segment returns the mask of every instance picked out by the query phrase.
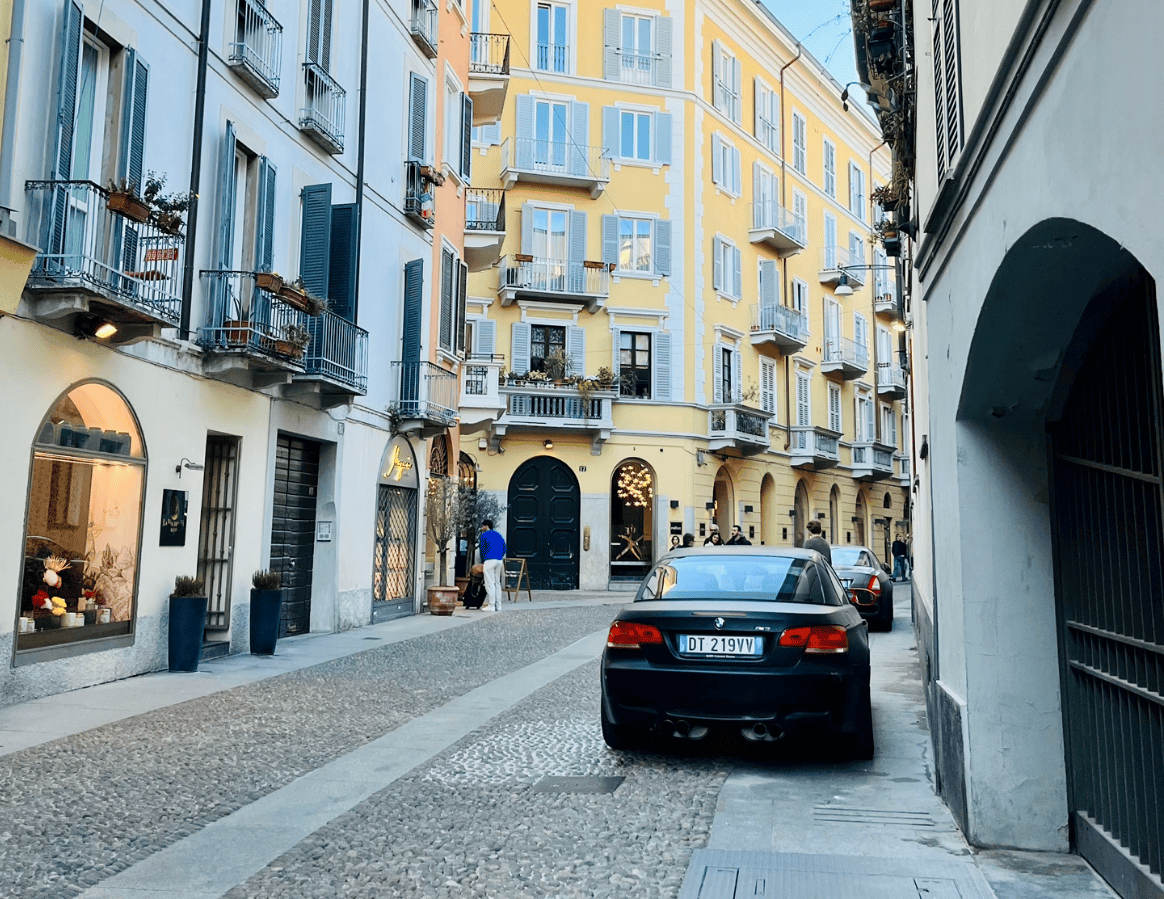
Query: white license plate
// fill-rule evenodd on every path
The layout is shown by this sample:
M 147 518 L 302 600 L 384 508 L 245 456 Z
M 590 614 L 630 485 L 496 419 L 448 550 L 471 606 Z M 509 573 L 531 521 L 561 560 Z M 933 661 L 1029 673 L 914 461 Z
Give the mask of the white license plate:
M 714 655 L 737 657 L 756 657 L 762 655 L 762 638 L 754 636 L 704 635 L 695 635 L 679 634 L 679 653 L 689 654 Z

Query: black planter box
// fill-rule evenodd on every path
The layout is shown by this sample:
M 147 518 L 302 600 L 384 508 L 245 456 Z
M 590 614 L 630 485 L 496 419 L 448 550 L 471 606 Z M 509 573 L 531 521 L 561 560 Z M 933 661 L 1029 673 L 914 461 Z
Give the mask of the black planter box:
M 200 658 L 207 615 L 208 598 L 192 596 L 175 597 L 170 596 L 170 607 L 168 643 L 169 657 L 169 671 L 197 672 Z
M 283 593 L 282 589 L 268 590 L 251 589 L 250 629 L 250 650 L 252 654 L 274 654 L 279 631 Z

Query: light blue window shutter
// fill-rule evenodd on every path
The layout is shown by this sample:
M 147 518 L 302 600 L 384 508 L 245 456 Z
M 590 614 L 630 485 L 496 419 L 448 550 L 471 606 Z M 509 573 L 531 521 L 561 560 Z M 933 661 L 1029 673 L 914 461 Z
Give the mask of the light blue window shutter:
M 127 180 L 131 186 L 140 191 L 142 184 L 143 164 L 149 72 L 147 65 L 134 50 L 126 50 L 122 116 L 121 153 L 119 176 Z
M 732 380 L 732 389 L 733 395 L 730 402 L 737 403 L 741 402 L 742 392 L 742 355 L 740 350 L 738 348 L 731 350 Z
M 467 299 L 468 267 L 466 263 L 458 262 L 458 285 L 457 308 L 455 319 L 455 351 L 459 354 L 463 354 L 465 350 L 465 342 Z
M 302 214 L 300 276 L 307 288 L 314 294 L 322 297 L 327 295 L 330 269 L 331 211 L 332 184 L 305 185 L 302 191 Z
M 219 209 L 217 235 L 216 268 L 220 270 L 229 270 L 233 268 L 233 217 L 235 206 L 235 165 L 236 143 L 233 122 L 227 121 L 219 163 L 219 180 L 218 189 Z
M 589 113 L 589 104 L 585 102 L 575 101 L 571 103 L 571 138 L 574 144 L 571 148 L 571 173 L 578 175 L 585 175 L 589 170 L 589 139 L 588 135 Z
M 611 370 L 613 374 L 614 390 L 619 391 L 620 370 L 621 356 L 621 330 L 618 328 L 611 328 L 612 340 L 612 357 Z
M 723 347 L 717 343 L 713 348 L 713 402 L 718 403 L 722 403 L 725 401 L 723 395 Z
M 653 256 L 656 273 L 663 276 L 671 276 L 672 262 L 671 221 L 664 219 L 660 219 L 655 222 L 655 245 L 653 249 Z
M 733 120 L 739 125 L 742 121 L 742 85 L 741 62 L 738 57 L 732 57 L 732 85 L 734 94 L 732 114 Z
M 517 95 L 516 100 L 516 131 L 514 139 L 516 144 L 513 161 L 516 168 L 527 171 L 533 168 L 534 136 L 534 99 L 529 95 Z
M 358 208 L 356 203 L 334 204 L 331 210 L 330 225 L 330 252 L 327 295 L 331 312 L 345 320 L 354 322 L 355 308 L 356 269 L 359 233 Z
M 672 66 L 671 62 L 672 50 L 672 23 L 670 17 L 660 17 L 656 19 L 657 43 L 655 81 L 656 86 L 668 88 L 672 87 Z
M 487 126 L 482 126 L 481 134 L 483 143 L 490 146 L 495 145 L 499 145 L 501 141 L 501 127 L 499 122 L 495 122 Z
M 672 396 L 671 371 L 671 336 L 669 332 L 657 332 L 654 338 L 654 360 L 655 364 L 654 379 L 654 398 L 662 400 L 670 400 Z
M 723 291 L 723 275 L 721 262 L 722 252 L 722 242 L 718 237 L 713 239 L 713 288 L 718 291 Z
M 719 40 L 712 40 L 712 66 L 711 70 L 712 78 L 712 107 L 723 112 L 724 104 L 724 94 L 723 85 L 724 73 L 722 69 L 723 56 Z
M 511 371 L 521 374 L 528 372 L 530 364 L 531 325 L 524 322 L 516 322 L 512 324 Z
M 490 319 L 479 319 L 474 321 L 474 344 L 473 351 L 475 355 L 484 358 L 490 357 L 495 353 L 496 335 L 496 323 Z
M 742 294 L 741 264 L 741 250 L 737 247 L 732 247 L 732 254 L 734 270 L 733 277 L 734 277 L 732 297 L 740 297 Z
M 255 239 L 255 248 L 256 270 L 266 272 L 273 271 L 273 235 L 275 220 L 276 198 L 276 168 L 267 157 L 259 157 L 259 198 L 257 208 L 257 219 Z
M 653 122 L 655 133 L 655 161 L 661 164 L 671 164 L 672 115 L 668 113 L 655 113 Z
M 422 259 L 415 259 L 404 264 L 404 310 L 402 330 L 402 343 L 401 360 L 406 363 L 418 363 L 420 358 L 420 334 L 424 301 L 423 290 L 423 271 L 424 263 Z
M 602 261 L 608 264 L 617 264 L 619 260 L 618 217 L 614 215 L 602 215 Z
M 471 169 L 472 144 L 471 140 L 473 111 L 473 102 L 468 93 L 462 93 L 462 125 L 461 158 L 461 174 L 467 181 L 470 177 Z
M 776 305 L 777 300 L 777 282 L 778 274 L 776 260 L 760 260 L 761 284 L 761 304 L 768 306 Z
M 569 270 L 572 293 L 583 293 L 586 286 L 585 269 L 582 262 L 586 259 L 586 225 L 587 213 L 573 209 L 570 214 L 570 227 Z
M 603 108 L 603 146 L 610 158 L 615 159 L 619 158 L 620 131 L 619 126 L 620 119 L 618 107 L 608 106 Z
M 82 41 L 83 11 L 80 3 L 66 0 L 61 31 L 61 66 L 58 83 L 56 150 L 54 158 L 54 180 L 68 180 L 72 178 L 73 150 L 79 65 Z M 63 252 L 68 201 L 68 191 L 60 190 L 54 194 L 51 235 L 47 235 L 47 251 L 55 254 Z
M 555 56 L 553 66 L 553 71 L 564 72 L 569 71 L 569 61 L 566 55 L 569 51 L 567 40 L 567 15 L 564 9 L 556 8 L 554 19 L 554 48 L 552 52 Z
M 567 376 L 582 376 L 586 374 L 585 361 L 585 329 L 581 327 L 570 325 L 567 330 L 567 339 L 569 362 L 569 369 L 566 373 Z
M 732 181 L 732 190 L 737 196 L 742 194 L 741 165 L 741 156 L 739 148 L 733 148 L 731 153 L 733 170 Z
M 712 171 L 713 183 L 724 187 L 724 176 L 722 162 L 721 142 L 718 134 L 713 134 L 711 143 L 712 151 Z
M 521 253 L 525 255 L 532 255 L 534 246 L 534 208 L 529 202 L 523 203 L 521 214 Z
M 408 158 L 413 161 L 424 162 L 426 157 L 427 88 L 428 84 L 427 80 L 413 72 L 410 83 L 409 128 Z
M 613 81 L 619 81 L 621 76 L 620 67 L 621 14 L 618 10 L 609 8 L 604 10 L 604 42 L 603 75 L 604 80 Z
M 763 134 L 764 128 L 763 118 L 765 111 L 764 105 L 765 99 L 765 93 L 760 76 L 754 76 L 754 103 L 753 132 L 755 136 L 762 144 L 767 144 Z

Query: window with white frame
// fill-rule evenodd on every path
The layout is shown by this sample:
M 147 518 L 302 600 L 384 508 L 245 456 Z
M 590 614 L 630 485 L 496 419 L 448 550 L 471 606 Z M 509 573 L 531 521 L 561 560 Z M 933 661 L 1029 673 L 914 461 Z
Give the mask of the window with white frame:
M 884 296 L 890 293 L 889 286 L 889 275 L 888 258 L 883 250 L 879 249 L 874 251 L 874 288 L 875 296 L 879 298 Z
M 603 108 L 603 145 L 609 156 L 617 162 L 649 165 L 670 164 L 671 115 L 654 109 L 609 106 Z
M 712 181 L 725 191 L 735 196 L 739 196 L 741 192 L 741 166 L 739 149 L 723 137 L 717 133 L 712 135 Z
M 841 406 L 841 391 L 839 386 L 831 383 L 828 386 L 828 425 L 829 429 L 835 432 L 842 433 L 843 429 Z
M 807 172 L 807 155 L 806 151 L 807 125 L 805 117 L 797 112 L 793 112 L 792 118 L 793 132 L 793 168 L 802 175 Z
M 867 443 L 874 440 L 874 411 L 872 399 L 867 392 L 862 391 L 857 394 L 856 401 L 856 416 L 855 439 L 857 443 Z
M 653 37 L 655 18 L 650 16 L 623 13 L 621 17 L 621 81 L 625 83 L 644 84 L 653 84 L 652 65 L 654 61 L 654 42 Z
M 823 214 L 824 250 L 824 268 L 828 270 L 837 269 L 837 221 L 835 215 L 825 210 Z
M 896 447 L 898 442 L 896 416 L 893 407 L 888 405 L 882 404 L 882 415 L 881 442 Z
M 724 238 L 717 236 L 713 240 L 713 285 L 716 290 L 730 298 L 737 299 L 741 297 L 741 254 L 739 248 Z
M 841 304 L 833 298 L 825 296 L 824 301 L 824 322 L 825 356 L 826 362 L 836 359 L 840 349 L 841 329 Z
M 652 253 L 652 235 L 654 220 L 650 218 L 638 218 L 631 216 L 618 216 L 618 270 L 631 272 L 648 273 L 653 272 Z
M 439 347 L 450 353 L 458 353 L 464 351 L 465 316 L 468 270 L 467 266 L 460 260 L 455 250 L 447 246 L 442 248 L 439 335 Z
M 836 198 L 836 148 L 832 141 L 825 138 L 823 142 L 823 192 L 830 197 Z
M 653 117 L 650 112 L 629 110 L 619 110 L 619 158 L 646 162 L 652 161 L 652 123 Z
M 606 215 L 602 216 L 603 262 L 616 266 L 616 271 L 622 274 L 656 277 L 670 274 L 671 241 L 671 222 L 643 214 L 624 213 L 619 215 Z
M 742 119 L 741 65 L 739 59 L 718 40 L 713 42 L 713 106 L 733 122 L 740 123 Z
M 776 410 L 776 364 L 774 359 L 760 358 L 760 406 L 763 411 L 775 414 Z
M 857 164 L 849 163 L 849 209 L 860 221 L 866 221 L 865 173 Z
M 671 21 L 669 17 L 652 15 L 640 12 L 608 8 L 603 11 L 603 37 L 604 43 L 603 80 L 635 84 L 670 87 L 672 70 Z
M 792 307 L 804 316 L 803 323 L 806 335 L 808 332 L 808 284 L 803 280 L 798 278 L 794 278 L 792 284 Z
M 780 154 L 780 117 L 779 94 L 757 75 L 754 81 L 755 104 L 754 117 L 754 132 L 757 139 L 765 148 L 775 154 Z
M 849 237 L 849 264 L 853 266 L 860 266 L 865 264 L 865 245 L 864 238 L 856 232 L 850 232 Z
M 736 403 L 740 402 L 742 377 L 740 349 L 717 342 L 713 351 L 713 401 L 717 403 Z
M 542 0 L 537 4 L 534 27 L 536 44 L 535 49 L 535 69 L 542 71 L 565 73 L 569 71 L 569 8 L 567 4 Z

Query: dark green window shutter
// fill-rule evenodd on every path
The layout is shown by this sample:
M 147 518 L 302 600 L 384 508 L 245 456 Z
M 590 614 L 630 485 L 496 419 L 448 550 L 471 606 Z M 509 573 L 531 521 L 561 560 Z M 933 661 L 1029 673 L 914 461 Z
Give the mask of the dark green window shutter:
M 423 259 L 416 259 L 406 263 L 404 267 L 404 309 L 402 333 L 402 361 L 406 363 L 418 363 L 420 358 L 420 336 L 423 302 Z
M 471 143 L 473 108 L 473 102 L 468 93 L 462 93 L 462 136 L 461 159 L 461 174 L 466 180 L 470 178 L 471 168 L 471 157 L 472 147 Z
M 119 163 L 120 177 L 124 178 L 140 192 L 142 184 L 143 165 L 149 71 L 147 64 L 130 48 L 125 53 L 125 81 L 123 93 L 123 106 L 121 116 L 121 157 Z
M 268 272 L 273 271 L 273 236 L 276 202 L 276 167 L 265 157 L 259 157 L 259 194 L 255 240 L 255 266 L 257 271 Z
M 302 191 L 302 220 L 300 266 L 300 277 L 307 289 L 317 296 L 326 297 L 329 283 L 332 194 L 332 184 L 306 185 Z
M 82 6 L 73 0 L 66 0 L 61 33 L 62 46 L 61 65 L 58 87 L 57 118 L 57 143 L 54 161 L 54 180 L 69 180 L 72 175 L 72 168 L 76 102 L 82 34 L 83 16 Z M 58 253 L 63 251 L 68 194 L 64 189 L 55 193 L 51 238 L 47 252 Z
M 442 255 L 440 297 L 439 343 L 441 348 L 449 351 L 453 350 L 453 327 L 454 311 L 453 306 L 456 293 L 455 276 L 456 278 L 455 256 L 449 249 L 442 249 Z
M 455 320 L 456 336 L 456 351 L 464 354 L 465 346 L 468 266 L 461 261 L 459 268 L 458 288 L 459 286 L 457 313 Z
M 356 264 L 358 252 L 358 207 L 354 203 L 333 205 L 331 212 L 331 239 L 328 295 L 331 312 L 349 321 L 354 321 L 355 306 Z

